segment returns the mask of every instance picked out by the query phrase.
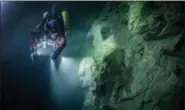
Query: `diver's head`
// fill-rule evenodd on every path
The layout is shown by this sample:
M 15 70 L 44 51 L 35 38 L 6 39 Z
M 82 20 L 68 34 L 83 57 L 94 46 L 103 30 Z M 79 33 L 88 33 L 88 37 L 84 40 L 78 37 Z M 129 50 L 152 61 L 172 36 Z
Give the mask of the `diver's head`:
M 45 19 L 49 17 L 49 12 L 47 10 L 45 13 L 44 11 L 43 18 L 44 19 Z

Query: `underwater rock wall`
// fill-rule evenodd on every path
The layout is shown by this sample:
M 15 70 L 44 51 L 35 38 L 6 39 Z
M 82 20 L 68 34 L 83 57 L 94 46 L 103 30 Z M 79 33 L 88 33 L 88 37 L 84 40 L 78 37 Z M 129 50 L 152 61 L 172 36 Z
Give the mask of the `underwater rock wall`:
M 180 45 L 180 47 L 176 48 L 178 43 L 184 36 L 184 5 L 180 2 L 109 2 L 103 10 L 98 18 L 94 22 L 87 36 L 87 40 L 90 39 L 86 44 L 91 46 L 85 46 L 87 52 L 87 57 L 83 58 L 80 64 L 79 74 L 82 86 L 85 90 L 86 93 L 83 110 L 180 110 L 182 106 L 180 106 L 183 101 L 183 88 L 184 62 L 182 48 L 184 43 Z M 175 54 L 174 51 L 178 51 Z

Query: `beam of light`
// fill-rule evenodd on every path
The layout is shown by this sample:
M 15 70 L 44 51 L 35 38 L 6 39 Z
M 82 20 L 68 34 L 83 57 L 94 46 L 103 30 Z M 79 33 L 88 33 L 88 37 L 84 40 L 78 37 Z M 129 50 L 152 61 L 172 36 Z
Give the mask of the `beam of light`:
M 39 51 L 37 51 L 37 55 L 40 56 L 41 54 L 41 52 Z
M 0 9 L 1 7 L 0 12 L 1 10 L 1 21 L 2 23 L 6 22 L 8 18 L 7 17 L 8 14 L 11 14 L 9 12 L 11 11 L 15 4 L 15 2 L 9 1 L 0 1 L 1 3 Z
M 58 103 L 60 98 L 59 97 L 60 93 L 58 92 L 60 88 L 59 84 L 60 80 L 57 76 L 57 71 L 53 60 L 50 59 L 50 79 L 51 77 L 50 82 L 50 92 L 51 94 L 50 95 L 52 100 L 56 103 Z
M 58 90 L 60 87 L 60 77 L 58 77 L 58 71 L 56 69 L 54 61 L 51 59 L 50 60 L 50 68 L 51 82 L 51 92 L 55 99 L 59 93 L 58 94 Z
M 77 74 L 78 68 L 78 60 L 74 58 L 70 57 L 61 57 L 61 61 L 59 67 L 60 76 L 63 77 L 65 77 L 66 82 L 71 85 L 77 85 L 78 83 L 78 78 L 79 80 L 78 76 L 78 72 Z
M 13 4 L 9 1 L 1 1 L 1 11 L 3 11 L 3 12 L 7 9 L 9 5 L 11 5 Z
M 51 95 L 50 93 L 51 100 L 57 104 L 59 106 L 61 106 L 61 101 L 68 100 L 71 95 L 71 93 L 74 91 L 70 91 L 76 89 L 78 86 L 79 88 L 79 82 L 80 84 L 78 73 L 78 67 L 80 59 L 78 59 L 71 57 L 66 57 L 62 56 L 62 52 L 61 55 L 56 61 L 50 60 L 50 66 L 51 74 L 50 72 L 51 77 L 50 82 L 50 87 Z
M 9 14 L 8 12 L 11 10 L 13 10 L 11 9 L 15 6 L 15 2 L 11 1 L 0 1 L 1 5 L 0 9 L 1 7 L 1 14 L 5 15 L 6 14 L 4 13 Z
M 74 58 L 68 57 L 63 57 L 63 56 L 57 60 L 61 60 L 58 66 L 60 67 L 57 70 L 55 66 L 55 61 L 51 60 L 50 62 L 51 74 L 51 97 L 54 102 L 59 103 L 61 99 L 62 100 L 67 99 L 69 94 L 72 91 L 67 91 L 69 90 L 78 87 L 79 83 L 78 70 L 78 60 Z
M 50 71 L 53 75 L 56 71 L 56 70 L 55 66 L 54 61 L 50 59 Z

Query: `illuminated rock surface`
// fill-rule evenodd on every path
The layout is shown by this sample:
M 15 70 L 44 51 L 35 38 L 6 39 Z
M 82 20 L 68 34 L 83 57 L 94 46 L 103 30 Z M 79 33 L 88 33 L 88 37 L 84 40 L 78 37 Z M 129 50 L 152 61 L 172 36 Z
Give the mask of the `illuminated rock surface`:
M 113 3 L 108 3 L 100 15 L 94 22 L 87 36 L 87 41 L 83 48 L 86 52 L 86 57 L 81 61 L 80 66 L 79 73 L 82 87 L 86 89 L 86 93 L 83 110 L 179 110 L 183 108 L 179 105 L 183 103 L 183 80 L 184 67 L 183 69 L 184 62 L 182 49 L 182 45 L 178 46 L 179 40 L 183 38 L 184 28 L 183 4 L 175 2 L 171 3 L 161 2 L 130 2 L 124 3 L 115 2 Z M 177 49 L 177 53 L 171 52 Z M 165 55 L 165 51 L 169 51 Z M 169 55 L 170 51 L 173 55 Z

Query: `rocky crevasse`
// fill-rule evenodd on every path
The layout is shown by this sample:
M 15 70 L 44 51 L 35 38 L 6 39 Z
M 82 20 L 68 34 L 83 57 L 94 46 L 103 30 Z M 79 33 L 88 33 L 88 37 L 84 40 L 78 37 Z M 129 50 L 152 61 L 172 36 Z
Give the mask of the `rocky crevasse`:
M 176 56 L 172 56 L 164 53 L 165 50 L 172 51 L 176 49 L 176 46 L 180 39 L 184 37 L 184 5 L 179 2 L 109 2 L 92 25 L 92 26 L 87 35 L 87 41 L 83 47 L 86 52 L 86 57 L 81 60 L 79 72 L 81 83 L 84 88 L 86 93 L 83 110 L 178 110 L 182 109 L 180 105 L 183 103 L 183 85 L 184 63 L 184 59 L 177 55 L 183 55 L 182 49 L 178 51 Z

